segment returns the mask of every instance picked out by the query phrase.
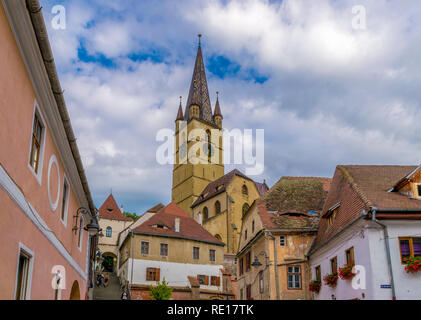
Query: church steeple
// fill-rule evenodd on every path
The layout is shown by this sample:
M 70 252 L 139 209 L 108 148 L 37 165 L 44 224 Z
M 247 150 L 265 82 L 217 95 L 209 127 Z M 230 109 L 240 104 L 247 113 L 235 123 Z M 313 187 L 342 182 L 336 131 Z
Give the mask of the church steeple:
M 192 78 L 188 97 L 185 112 L 184 118 L 186 121 L 190 120 L 193 115 L 190 114 L 190 108 L 193 104 L 199 107 L 199 116 L 198 118 L 214 124 L 211 105 L 209 95 L 205 71 L 202 53 L 200 39 L 202 34 L 199 34 L 199 41 L 195 64 Z
M 180 97 L 180 102 L 178 111 L 176 121 L 180 120 L 184 120 L 182 109 L 182 104 L 181 100 L 182 98 L 180 95 L 179 99 Z
M 222 128 L 222 121 L 223 117 L 221 111 L 219 101 L 219 93 L 220 92 L 216 91 L 217 97 L 216 103 L 215 105 L 214 114 L 213 116 L 215 124 L 220 128 Z

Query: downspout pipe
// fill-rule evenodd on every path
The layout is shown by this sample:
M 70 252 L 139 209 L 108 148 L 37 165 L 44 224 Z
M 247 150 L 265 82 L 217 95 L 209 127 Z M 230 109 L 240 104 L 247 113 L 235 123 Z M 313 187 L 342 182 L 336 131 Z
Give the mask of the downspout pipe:
M 388 266 L 390 275 L 392 294 L 392 300 L 396 300 L 396 295 L 394 281 L 392 265 L 390 251 L 389 241 L 389 237 L 388 233 L 387 226 L 381 223 L 376 219 L 376 214 L 377 210 L 376 206 L 371 208 L 372 217 L 372 221 L 381 226 L 383 230 L 385 243 L 387 260 L 388 260 Z
M 278 267 L 277 262 L 277 243 L 276 238 L 270 231 L 266 231 L 267 234 L 273 239 L 274 243 L 274 258 L 275 262 L 274 263 L 275 272 L 276 290 L 276 299 L 279 300 L 280 300 L 279 283 Z

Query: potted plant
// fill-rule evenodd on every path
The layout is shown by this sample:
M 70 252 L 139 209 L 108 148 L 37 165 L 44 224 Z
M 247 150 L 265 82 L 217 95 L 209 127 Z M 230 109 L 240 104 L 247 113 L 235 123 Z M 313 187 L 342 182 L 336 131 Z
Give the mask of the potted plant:
M 336 272 L 329 274 L 324 277 L 323 279 L 326 285 L 327 285 L 333 288 L 336 287 L 338 278 L 338 273 Z
M 311 282 L 310 280 L 309 287 L 309 291 L 314 292 L 317 294 L 318 294 L 321 288 L 321 281 L 319 280 L 312 280 Z
M 353 262 L 345 264 L 342 268 L 340 266 L 339 269 L 339 277 L 344 280 L 352 279 L 356 274 L 353 271 L 354 266 L 355 266 L 354 262 Z
M 420 271 L 421 271 L 421 257 L 417 256 L 419 257 L 405 257 L 404 256 L 403 261 L 406 265 L 404 270 L 408 273 L 414 273 Z

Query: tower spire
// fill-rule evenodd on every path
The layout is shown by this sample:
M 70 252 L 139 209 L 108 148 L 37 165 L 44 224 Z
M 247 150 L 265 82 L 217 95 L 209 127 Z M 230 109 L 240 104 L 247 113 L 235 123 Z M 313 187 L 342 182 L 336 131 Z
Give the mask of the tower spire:
M 214 116 L 221 116 L 219 117 L 223 118 L 222 115 L 219 102 L 219 91 L 216 91 L 217 97 L 217 98 L 214 111 Z
M 176 121 L 180 120 L 184 120 L 182 109 L 182 96 L 179 97 L 180 101 L 180 102 L 177 115 L 176 120 Z
M 209 95 L 204 64 L 203 59 L 200 40 L 202 35 L 198 34 L 199 41 L 193 74 L 192 78 L 185 110 L 184 118 L 187 122 L 190 118 L 189 111 L 191 105 L 198 105 L 200 109 L 200 113 L 199 118 L 208 122 L 214 123 L 212 114 L 212 110 Z

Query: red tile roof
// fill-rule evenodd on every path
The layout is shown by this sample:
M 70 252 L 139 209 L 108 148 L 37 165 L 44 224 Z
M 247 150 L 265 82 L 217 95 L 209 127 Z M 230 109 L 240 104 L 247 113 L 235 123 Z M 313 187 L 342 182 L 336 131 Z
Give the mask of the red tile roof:
M 389 192 L 396 184 L 399 181 L 417 168 L 417 166 L 353 165 L 341 165 L 336 168 L 334 177 L 325 203 L 323 208 L 322 215 L 325 215 L 330 208 L 340 202 L 333 224 L 328 228 L 327 219 L 321 218 L 319 224 L 319 229 L 313 246 L 313 250 L 339 232 L 346 226 L 358 218 L 363 210 L 369 211 L 371 207 L 375 207 L 379 210 L 395 209 L 419 209 L 421 213 L 421 200 L 411 199 L 407 196 L 397 192 Z M 408 218 L 413 217 L 408 214 Z
M 288 177 L 283 177 L 276 183 L 262 199 L 255 200 L 259 215 L 265 228 L 269 230 L 273 230 L 310 231 L 316 231 L 320 213 L 327 195 L 326 189 L 330 183 L 330 178 Z M 308 213 L 311 211 L 315 213 Z
M 175 203 L 171 202 L 170 204 L 160 210 L 150 218 L 134 229 L 135 233 L 177 238 L 194 240 L 224 246 L 225 244 L 213 236 L 185 212 Z M 175 218 L 180 218 L 180 232 L 175 231 Z M 164 228 L 160 228 L 155 226 L 164 226 Z
M 110 194 L 106 200 L 104 202 L 99 209 L 99 217 L 102 218 L 117 220 L 129 221 L 133 221 L 132 219 L 124 216 L 117 204 L 112 194 Z
M 234 169 L 218 179 L 208 184 L 196 200 L 192 205 L 192 208 L 216 195 L 225 191 L 227 187 L 234 177 L 234 176 L 238 176 L 255 182 L 237 169 Z

